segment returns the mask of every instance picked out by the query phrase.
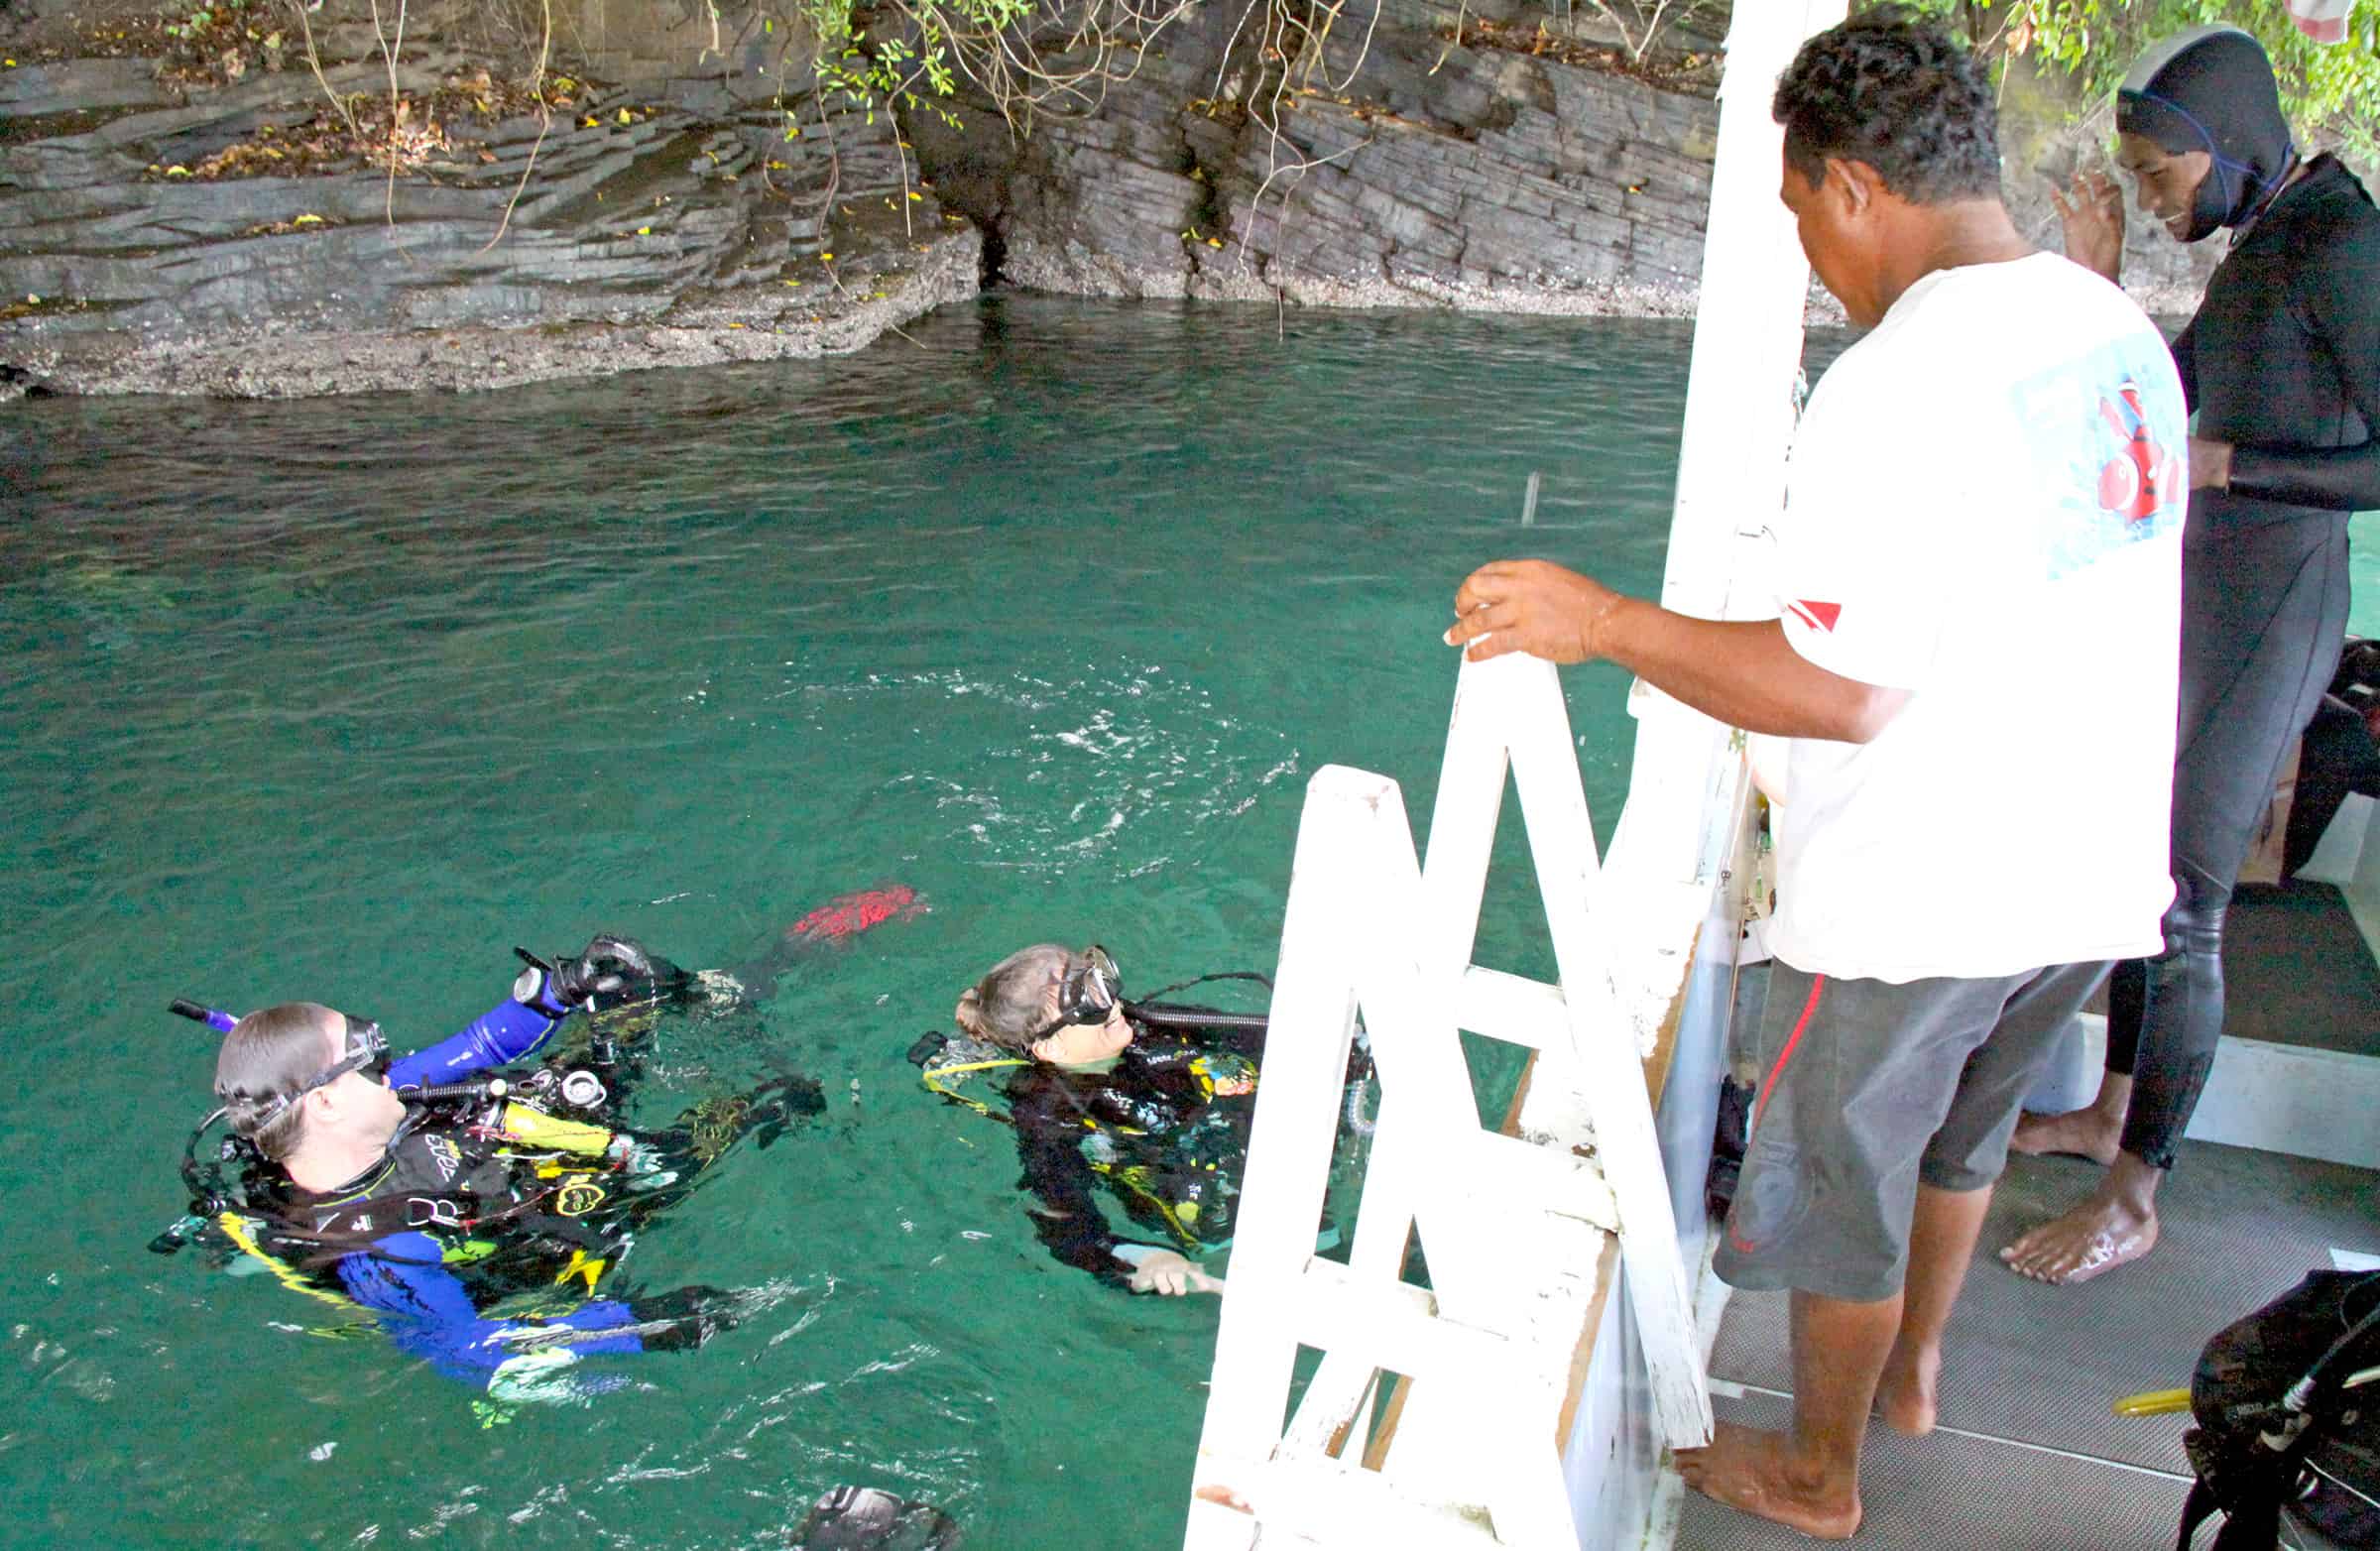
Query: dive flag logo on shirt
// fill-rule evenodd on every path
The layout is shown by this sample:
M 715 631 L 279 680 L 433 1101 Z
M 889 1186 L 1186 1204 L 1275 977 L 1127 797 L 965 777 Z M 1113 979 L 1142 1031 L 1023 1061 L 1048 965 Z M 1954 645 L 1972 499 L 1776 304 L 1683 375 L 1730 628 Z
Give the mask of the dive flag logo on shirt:
M 1812 629 L 1831 634 L 1835 629 L 1842 613 L 1842 604 L 1810 600 L 1792 600 L 1786 606 L 1795 616 Z

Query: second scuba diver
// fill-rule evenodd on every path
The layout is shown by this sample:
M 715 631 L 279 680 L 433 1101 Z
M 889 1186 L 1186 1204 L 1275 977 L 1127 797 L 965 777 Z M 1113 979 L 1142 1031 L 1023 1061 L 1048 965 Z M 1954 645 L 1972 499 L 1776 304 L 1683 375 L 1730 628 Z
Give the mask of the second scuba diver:
M 963 995 L 954 1013 L 961 1036 L 927 1035 L 910 1051 L 933 1091 L 991 1116 L 1000 1112 L 960 1089 L 976 1074 L 1005 1072 L 1006 1120 L 1014 1128 L 1034 1233 L 1057 1259 L 1130 1291 L 1171 1294 L 1222 1289 L 1194 1260 L 1229 1242 L 1232 1197 L 1245 1157 L 1266 1016 L 1125 999 L 1114 958 L 1097 945 L 1080 952 L 1045 942 L 1010 954 Z M 1127 1238 L 1112 1230 L 1096 1198 L 1103 1178 L 1145 1238 Z M 1368 1074 L 1368 1059 L 1360 1053 L 1351 1089 Z
M 746 1134 L 765 1147 L 791 1119 L 823 1108 L 814 1080 L 782 1077 L 747 1095 L 704 1101 L 666 1130 L 638 1135 L 605 1123 L 640 1064 L 617 1045 L 642 1034 L 662 1006 L 719 1010 L 749 1003 L 738 977 L 689 974 L 608 934 L 557 964 L 531 959 L 507 998 L 450 1038 L 393 1061 L 379 1025 L 315 1003 L 287 1003 L 237 1017 L 178 1002 L 175 1010 L 224 1031 L 214 1082 L 219 1107 L 194 1133 L 182 1167 L 192 1212 L 151 1245 L 168 1253 L 203 1233 L 263 1261 L 284 1284 L 323 1302 L 368 1310 L 400 1349 L 501 1400 L 575 1399 L 626 1380 L 569 1372 L 583 1357 L 695 1347 L 744 1311 L 736 1296 L 694 1286 L 653 1296 L 612 1290 L 635 1229 Z M 754 971 L 772 982 L 794 952 L 923 908 L 905 888 L 844 896 L 786 931 Z M 561 1044 L 553 1035 L 576 1013 L 586 1027 L 585 1047 L 510 1082 L 486 1074 Z M 218 1122 L 233 1133 L 215 1155 L 240 1169 L 236 1186 L 198 1149 Z

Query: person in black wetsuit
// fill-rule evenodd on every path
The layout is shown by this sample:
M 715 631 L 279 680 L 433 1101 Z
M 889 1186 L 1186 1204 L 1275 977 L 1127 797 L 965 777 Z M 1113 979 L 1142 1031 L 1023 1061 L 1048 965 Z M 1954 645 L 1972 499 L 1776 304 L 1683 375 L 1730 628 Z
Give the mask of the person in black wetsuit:
M 1229 1205 L 1245 1150 L 1263 1036 L 1263 1018 L 1125 1003 L 1114 963 L 1104 949 L 1039 944 L 1009 955 L 961 998 L 954 1014 L 964 1037 L 921 1057 L 930 1086 L 961 1102 L 971 1102 L 936 1079 L 973 1069 L 1006 1071 L 1007 1119 L 1014 1126 L 1034 1232 L 1057 1259 L 1136 1292 L 1221 1291 L 1192 1257 L 1229 1237 Z M 1103 1176 L 1146 1239 L 1127 1239 L 1112 1230 L 1096 1199 Z
M 2158 1235 L 2154 1201 L 2210 1068 L 2223 1021 L 2222 929 L 2227 903 L 2293 739 L 2306 727 L 2336 665 L 2349 606 L 2346 517 L 2380 505 L 2380 209 L 2335 157 L 2300 157 L 2280 108 L 2270 63 L 2253 38 L 2234 29 L 2208 26 L 2152 47 L 2133 68 L 2117 97 L 2118 165 L 2137 179 L 2139 205 L 2186 243 L 2231 228 L 2231 248 L 2173 350 L 2198 425 L 2191 442 L 2172 858 L 2176 889 L 2160 957 L 2119 963 L 2110 980 L 2107 1072 L 2094 1105 L 2066 1115 L 2028 1118 L 2012 1142 L 2020 1151 L 2086 1153 L 2110 1167 L 2086 1202 L 2024 1235 L 2000 1253 L 2012 1269 L 2047 1282 L 2078 1282 L 2147 1253 Z M 2071 257 L 2114 280 L 2122 244 L 2122 200 L 2106 178 L 2082 178 L 2060 202 Z

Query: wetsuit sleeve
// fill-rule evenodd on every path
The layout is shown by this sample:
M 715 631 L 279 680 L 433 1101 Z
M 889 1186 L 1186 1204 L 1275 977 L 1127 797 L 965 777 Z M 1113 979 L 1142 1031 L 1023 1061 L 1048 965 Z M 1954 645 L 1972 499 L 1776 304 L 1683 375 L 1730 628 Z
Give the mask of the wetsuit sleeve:
M 397 1088 L 457 1082 L 479 1071 L 499 1067 L 524 1058 L 537 1050 L 568 1014 L 554 1015 L 508 998 L 458 1032 L 433 1045 L 404 1057 L 391 1066 L 388 1081 Z
M 2364 423 L 2367 432 L 2361 445 L 2328 449 L 2238 445 L 2231 456 L 2230 489 L 2243 495 L 2328 511 L 2352 511 L 2380 508 L 2380 229 L 2367 221 L 2340 225 L 2336 236 L 2303 259 L 2290 305 L 2316 348 L 2337 371 L 2342 392 Z
M 437 1243 L 422 1233 L 407 1232 L 377 1240 L 371 1250 L 343 1255 L 337 1263 L 337 1276 L 349 1296 L 381 1316 L 394 1345 L 447 1376 L 478 1387 L 486 1387 L 506 1365 L 532 1349 L 507 1337 L 535 1328 L 523 1322 L 482 1319 L 462 1282 L 443 1267 Z M 601 1331 L 633 1323 L 635 1316 L 624 1302 L 605 1300 L 586 1304 L 544 1324 L 588 1332 L 585 1338 L 546 1343 L 579 1355 L 643 1351 L 642 1341 L 634 1334 L 606 1336 Z
M 2195 316 L 2171 343 L 2169 348 L 2181 382 L 2187 410 L 2195 412 L 2198 402 L 2198 387 L 2196 379 L 2195 348 Z

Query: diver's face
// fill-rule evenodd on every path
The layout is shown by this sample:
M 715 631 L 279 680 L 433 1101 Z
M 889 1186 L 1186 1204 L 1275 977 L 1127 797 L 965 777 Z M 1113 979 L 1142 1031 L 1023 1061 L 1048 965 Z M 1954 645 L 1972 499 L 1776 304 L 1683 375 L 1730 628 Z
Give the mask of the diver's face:
M 2127 133 L 2119 136 L 2115 165 L 2134 180 L 2138 208 L 2160 222 L 2176 240 L 2185 240 L 2198 190 L 2211 169 L 2211 156 L 2206 152 L 2172 153 L 2144 136 Z
M 1059 1066 L 1080 1066 L 1094 1064 L 1118 1055 L 1132 1042 L 1134 1034 L 1121 1005 L 1110 1008 L 1103 1022 L 1092 1024 L 1064 1024 L 1033 1044 L 1030 1051 L 1036 1058 Z M 1057 1014 L 1058 990 L 1053 984 L 1046 1014 L 1053 1019 Z

